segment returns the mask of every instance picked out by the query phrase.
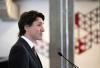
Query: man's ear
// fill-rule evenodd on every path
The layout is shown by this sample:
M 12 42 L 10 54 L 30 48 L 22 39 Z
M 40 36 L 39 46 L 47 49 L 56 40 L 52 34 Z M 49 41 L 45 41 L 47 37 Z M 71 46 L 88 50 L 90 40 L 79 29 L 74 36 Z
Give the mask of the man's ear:
M 24 28 L 27 32 L 29 29 L 29 25 L 25 25 Z

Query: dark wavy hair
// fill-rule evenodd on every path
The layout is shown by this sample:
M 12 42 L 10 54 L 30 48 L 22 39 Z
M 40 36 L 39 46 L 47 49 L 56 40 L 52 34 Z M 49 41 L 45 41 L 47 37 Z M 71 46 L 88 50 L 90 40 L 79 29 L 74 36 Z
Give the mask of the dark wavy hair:
M 45 18 L 43 14 L 39 12 L 32 10 L 31 11 L 25 12 L 21 15 L 18 23 L 19 31 L 18 37 L 19 37 L 25 34 L 26 30 L 25 32 L 24 26 L 27 25 L 31 26 L 36 19 L 38 17 L 42 18 L 44 21 Z

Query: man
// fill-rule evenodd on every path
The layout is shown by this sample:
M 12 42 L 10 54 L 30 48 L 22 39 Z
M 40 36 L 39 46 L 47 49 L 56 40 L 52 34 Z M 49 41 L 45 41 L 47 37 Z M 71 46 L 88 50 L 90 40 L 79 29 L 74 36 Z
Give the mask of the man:
M 42 13 L 35 11 L 31 10 L 33 11 L 25 12 L 23 13 L 20 18 L 18 23 L 19 31 L 19 38 L 15 44 L 11 49 L 9 56 L 9 60 L 8 64 L 9 68 L 43 68 L 40 60 L 35 50 L 36 42 L 36 40 L 41 40 L 42 38 L 42 32 L 44 32 L 43 24 L 44 20 L 44 15 Z

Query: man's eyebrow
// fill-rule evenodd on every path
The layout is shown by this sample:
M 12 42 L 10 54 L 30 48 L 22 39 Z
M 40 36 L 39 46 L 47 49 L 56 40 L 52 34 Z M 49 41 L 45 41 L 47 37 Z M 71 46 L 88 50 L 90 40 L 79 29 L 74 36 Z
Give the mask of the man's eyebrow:
M 38 23 L 44 24 L 44 22 L 40 22 Z

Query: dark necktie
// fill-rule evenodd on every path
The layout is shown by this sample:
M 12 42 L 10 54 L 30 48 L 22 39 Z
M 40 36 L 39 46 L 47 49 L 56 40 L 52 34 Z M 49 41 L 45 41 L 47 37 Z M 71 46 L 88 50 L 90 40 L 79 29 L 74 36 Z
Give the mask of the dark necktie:
M 32 50 L 36 57 L 37 57 L 37 53 L 36 52 L 35 47 L 32 47 Z
M 34 46 L 33 48 L 32 46 L 32 50 L 38 60 L 36 61 L 38 62 L 40 67 L 43 68 L 41 62 L 37 53 Z

